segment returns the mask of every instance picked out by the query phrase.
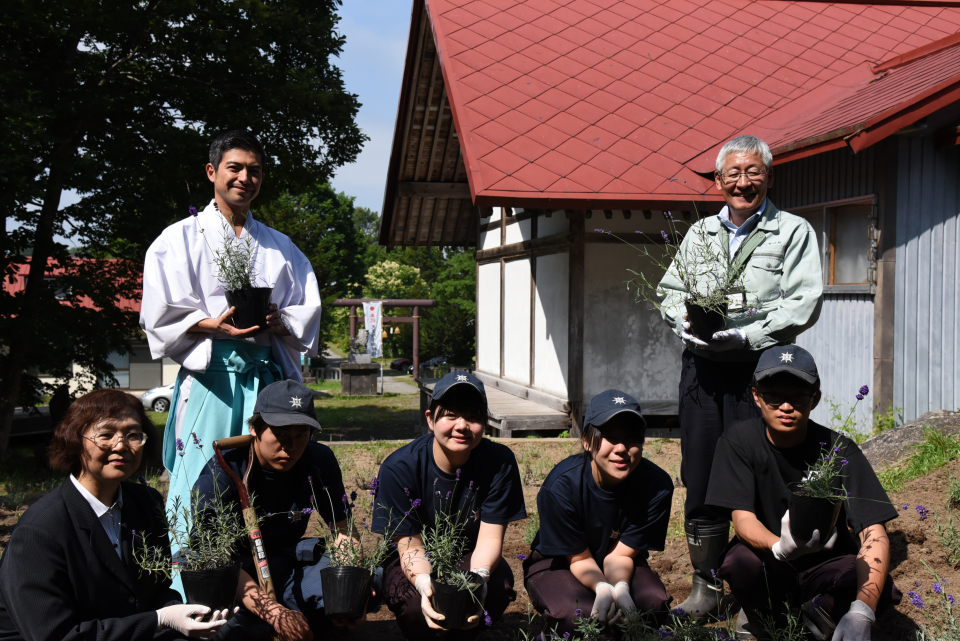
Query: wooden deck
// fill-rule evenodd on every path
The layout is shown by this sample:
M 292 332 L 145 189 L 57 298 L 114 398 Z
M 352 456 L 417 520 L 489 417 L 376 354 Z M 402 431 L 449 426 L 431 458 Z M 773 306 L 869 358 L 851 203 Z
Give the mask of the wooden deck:
M 507 438 L 513 436 L 514 431 L 545 430 L 570 430 L 571 421 L 568 413 L 562 412 L 489 386 L 485 386 L 488 403 L 488 424 L 494 436 Z M 421 423 L 424 430 L 426 426 L 423 414 L 429 407 L 432 397 L 432 391 L 438 379 L 420 379 L 418 383 L 421 391 Z

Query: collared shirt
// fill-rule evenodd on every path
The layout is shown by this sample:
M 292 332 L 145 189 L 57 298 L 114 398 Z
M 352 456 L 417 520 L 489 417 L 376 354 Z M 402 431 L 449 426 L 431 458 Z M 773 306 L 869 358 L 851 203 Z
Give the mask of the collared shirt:
M 104 529 L 117 554 L 122 558 L 120 543 L 120 534 L 122 501 L 122 488 L 118 488 L 117 499 L 113 505 L 108 507 L 90 492 L 71 474 L 70 479 L 93 510 Z
M 743 224 L 738 227 L 731 221 L 728 207 L 725 205 L 718 215 L 718 217 L 722 225 L 734 233 L 729 236 L 729 251 L 732 259 L 741 245 L 757 225 L 766 206 L 767 200 L 765 199 L 754 215 L 747 219 Z

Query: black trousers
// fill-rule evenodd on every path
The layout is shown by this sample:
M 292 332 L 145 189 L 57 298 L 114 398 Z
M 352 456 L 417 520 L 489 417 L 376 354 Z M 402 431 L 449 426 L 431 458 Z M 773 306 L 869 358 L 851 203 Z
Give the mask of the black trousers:
M 682 365 L 679 389 L 679 419 L 681 434 L 681 478 L 687 490 L 685 509 L 685 520 L 699 520 L 709 522 L 720 522 L 728 519 L 724 511 L 704 505 L 717 442 L 726 427 L 735 422 L 761 416 L 753 398 L 750 386 L 761 352 L 756 352 L 756 360 L 744 362 L 720 362 L 696 355 L 692 350 L 685 350 L 682 355 Z

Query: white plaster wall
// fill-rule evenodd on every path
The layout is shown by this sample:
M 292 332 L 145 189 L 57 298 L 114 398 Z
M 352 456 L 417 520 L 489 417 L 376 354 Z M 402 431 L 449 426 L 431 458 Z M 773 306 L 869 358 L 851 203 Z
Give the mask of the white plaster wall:
M 632 247 L 616 244 L 587 244 L 585 265 L 584 390 L 584 403 L 605 389 L 616 388 L 633 395 L 642 405 L 644 401 L 677 402 L 682 343 L 663 321 L 659 313 L 646 302 L 635 302 L 633 293 L 624 284 L 631 276 L 627 268 L 645 272 L 651 281 L 657 282 L 663 274 L 648 260 L 642 259 Z
M 535 337 L 534 350 L 535 357 L 533 386 L 567 399 L 568 333 L 568 316 L 569 256 L 565 252 L 536 257 Z M 542 231 L 544 221 L 551 219 L 541 218 L 539 224 Z M 561 217 L 565 225 L 567 219 Z
M 498 227 L 488 232 L 481 231 L 479 247 L 482 250 L 492 249 L 500 246 L 501 231 Z
M 170 358 L 162 358 L 162 385 L 168 385 L 174 383 L 180 368 L 179 364 Z
M 569 232 L 569 224 L 567 218 L 563 212 L 558 211 L 553 213 L 551 217 L 540 216 L 538 220 L 538 237 L 541 238 Z
M 478 370 L 493 374 L 499 377 L 500 373 L 500 262 L 479 265 L 478 286 Z
M 526 240 L 530 240 L 532 228 L 530 218 L 513 224 L 507 225 L 506 230 L 506 244 L 518 243 Z
M 530 266 L 530 259 L 526 258 L 506 262 L 504 284 L 504 377 L 524 384 L 530 384 L 530 293 L 531 289 Z

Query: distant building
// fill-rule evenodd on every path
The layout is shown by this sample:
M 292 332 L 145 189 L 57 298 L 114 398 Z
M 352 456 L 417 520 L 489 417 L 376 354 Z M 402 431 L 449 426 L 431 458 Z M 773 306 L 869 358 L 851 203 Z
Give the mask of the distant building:
M 477 247 L 477 371 L 486 383 L 522 398 L 570 413 L 577 426 L 589 398 L 608 386 L 635 394 L 648 414 L 676 414 L 681 344 L 652 310 L 634 302 L 624 286 L 628 267 L 660 276 L 631 249 L 605 232 L 641 239 L 640 231 L 659 237 L 662 211 L 716 213 L 723 203 L 713 184 L 713 166 L 721 144 L 738 134 L 755 134 L 774 148 L 775 182 L 769 197 L 781 208 L 807 218 L 820 233 L 826 296 L 820 322 L 798 340 L 819 359 L 825 395 L 847 408 L 860 385 L 870 384 L 872 394 L 857 412 L 862 429 L 869 429 L 872 412 L 900 406 L 907 420 L 932 409 L 960 407 L 960 225 L 960 151 L 960 7 L 913 1 L 909 5 L 729 0 L 429 0 L 415 0 L 380 231 L 381 245 Z M 823 403 L 814 417 L 827 422 L 829 408 Z

